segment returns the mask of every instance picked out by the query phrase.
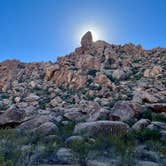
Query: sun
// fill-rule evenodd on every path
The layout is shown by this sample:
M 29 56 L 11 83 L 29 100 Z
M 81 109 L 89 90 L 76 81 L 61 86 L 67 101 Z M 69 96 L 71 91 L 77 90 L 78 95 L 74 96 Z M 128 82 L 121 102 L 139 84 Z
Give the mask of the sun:
M 79 38 L 80 41 L 82 37 L 86 32 L 90 31 L 92 33 L 93 39 L 94 42 L 98 40 L 104 39 L 103 38 L 102 32 L 101 28 L 97 27 L 98 26 L 87 25 L 85 26 L 81 26 L 83 27 L 79 28 L 77 35 L 77 40 Z
M 88 31 L 90 31 L 91 32 L 93 37 L 93 41 L 95 41 L 99 40 L 99 34 L 96 30 L 92 29 L 88 29 L 83 31 L 80 33 L 80 40 L 82 36 Z

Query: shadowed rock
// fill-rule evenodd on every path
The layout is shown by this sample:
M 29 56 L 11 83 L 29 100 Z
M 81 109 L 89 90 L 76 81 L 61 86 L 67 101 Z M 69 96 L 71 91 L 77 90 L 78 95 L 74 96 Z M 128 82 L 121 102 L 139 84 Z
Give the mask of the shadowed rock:
M 12 128 L 18 125 L 23 122 L 24 118 L 24 114 L 25 112 L 21 110 L 18 110 L 14 108 L 10 108 L 12 109 L 8 109 L 7 111 L 0 115 L 0 127 L 12 127 Z
M 90 31 L 89 31 L 82 37 L 81 42 L 81 46 L 84 48 L 90 48 L 93 42 L 93 40 L 92 35 Z

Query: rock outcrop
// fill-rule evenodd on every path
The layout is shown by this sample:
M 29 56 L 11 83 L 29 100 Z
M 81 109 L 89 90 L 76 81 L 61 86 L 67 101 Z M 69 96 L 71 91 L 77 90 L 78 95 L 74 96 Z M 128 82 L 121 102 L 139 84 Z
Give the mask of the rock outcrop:
M 152 164 L 152 160 L 158 165 L 166 162 L 165 153 L 166 127 L 166 48 L 156 48 L 149 50 L 145 50 L 139 45 L 135 45 L 131 43 L 123 45 L 114 45 L 101 40 L 94 42 L 92 36 L 91 32 L 87 32 L 81 39 L 81 46 L 67 56 L 57 58 L 56 62 L 25 63 L 15 60 L 8 60 L 0 63 L 0 146 L 0 165 L 45 165 L 49 164 L 54 165 L 70 165 L 74 166 L 83 165 L 136 165 Z M 138 156 L 136 149 L 140 146 L 145 146 L 148 141 L 148 148 L 144 153 L 144 149 L 140 151 Z M 13 160 L 15 164 L 8 164 L 9 159 Z M 151 143 L 155 146 L 149 146 Z
M 89 31 L 82 37 L 81 42 L 81 46 L 86 49 L 91 47 L 93 42 L 93 40 L 92 35 L 90 31 Z

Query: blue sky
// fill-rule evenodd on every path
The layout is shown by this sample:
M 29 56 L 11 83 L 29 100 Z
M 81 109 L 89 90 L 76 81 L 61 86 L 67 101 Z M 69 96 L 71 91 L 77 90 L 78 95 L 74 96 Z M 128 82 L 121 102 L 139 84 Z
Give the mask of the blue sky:
M 88 26 L 91 25 L 93 29 L 98 29 L 100 33 L 100 38 L 109 42 L 109 43 L 122 44 L 132 42 L 135 44 L 140 44 L 147 49 L 159 46 L 162 47 L 166 47 L 166 0 L 0 0 L 0 61 L 7 59 L 18 59 L 25 62 L 36 61 L 55 61 L 57 56 L 63 56 L 73 51 L 77 47 L 79 46 L 79 32 L 83 28 L 88 30 Z

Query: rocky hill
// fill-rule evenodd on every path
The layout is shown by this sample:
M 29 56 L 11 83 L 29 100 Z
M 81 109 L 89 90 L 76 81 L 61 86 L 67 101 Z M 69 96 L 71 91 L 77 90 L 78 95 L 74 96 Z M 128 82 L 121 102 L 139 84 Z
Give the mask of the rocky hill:
M 55 63 L 50 62 L 34 63 L 23 63 L 17 60 L 8 60 L 0 63 L 0 143 L 3 144 L 4 136 L 10 138 L 4 147 L 0 147 L 0 163 L 12 162 L 13 165 L 26 165 L 59 164 L 96 166 L 123 165 L 124 161 L 128 165 L 157 165 L 161 164 L 165 165 L 166 159 L 166 64 L 166 48 L 155 48 L 151 50 L 145 50 L 139 45 L 135 45 L 131 43 L 123 45 L 115 45 L 102 41 L 93 42 L 91 32 L 87 32 L 82 38 L 81 43 L 81 47 L 75 49 L 75 51 L 63 57 L 58 58 Z M 14 146 L 16 152 L 24 156 L 12 158 L 13 150 L 10 150 L 8 142 Z M 16 141 L 19 135 L 19 142 L 15 147 L 11 142 Z M 125 156 L 129 150 L 133 151 L 128 156 Z M 133 150 L 129 149 L 128 143 L 132 145 Z M 30 133 L 33 138 L 27 138 Z M 154 147 L 150 146 L 149 142 L 154 144 Z M 103 152 L 104 143 L 106 146 Z M 130 155 L 134 155 L 131 160 Z M 9 148 L 8 152 L 4 151 Z M 38 147 L 38 143 L 42 144 Z M 115 147 L 115 151 L 111 148 Z M 33 143 L 32 139 L 35 139 Z

